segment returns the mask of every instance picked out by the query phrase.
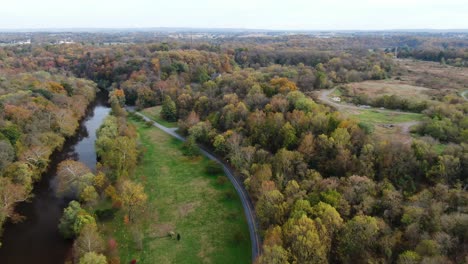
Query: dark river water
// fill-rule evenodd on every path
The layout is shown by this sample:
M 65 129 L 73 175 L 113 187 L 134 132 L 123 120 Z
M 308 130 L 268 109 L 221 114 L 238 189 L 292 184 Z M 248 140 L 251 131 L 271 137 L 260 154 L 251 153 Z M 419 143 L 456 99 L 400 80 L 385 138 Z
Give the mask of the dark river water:
M 81 161 L 93 170 L 95 169 L 96 161 L 95 145 L 96 131 L 110 111 L 106 101 L 108 96 L 100 92 L 97 96 L 96 101 L 89 106 L 85 118 L 81 123 L 76 135 L 66 140 L 63 149 L 54 153 L 51 158 L 49 169 L 42 177 L 41 181 L 36 184 L 33 191 L 34 195 L 32 202 L 19 204 L 15 209 L 26 218 L 23 222 L 16 224 L 7 223 L 4 227 L 4 232 L 2 238 L 2 246 L 0 250 L 0 264 L 63 264 L 66 259 L 70 258 L 72 241 L 64 240 L 59 233 L 57 227 L 64 208 L 68 202 L 55 196 L 54 181 L 57 166 L 62 160 L 71 159 Z

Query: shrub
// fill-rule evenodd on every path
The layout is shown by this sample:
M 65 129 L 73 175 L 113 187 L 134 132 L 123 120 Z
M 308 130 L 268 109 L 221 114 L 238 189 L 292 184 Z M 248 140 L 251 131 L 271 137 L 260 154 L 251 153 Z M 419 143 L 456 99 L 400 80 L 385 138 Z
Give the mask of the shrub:
M 209 175 L 213 175 L 222 174 L 223 173 L 223 169 L 221 165 L 216 162 L 212 160 L 209 160 L 205 168 L 206 173 L 211 174 Z
M 95 210 L 95 214 L 99 221 L 104 221 L 111 220 L 114 218 L 115 214 L 116 213 L 118 209 L 114 208 L 108 208 L 104 209 L 99 209 Z
M 226 184 L 228 180 L 227 177 L 223 176 L 218 176 L 216 180 L 216 181 L 218 185 L 222 186 Z

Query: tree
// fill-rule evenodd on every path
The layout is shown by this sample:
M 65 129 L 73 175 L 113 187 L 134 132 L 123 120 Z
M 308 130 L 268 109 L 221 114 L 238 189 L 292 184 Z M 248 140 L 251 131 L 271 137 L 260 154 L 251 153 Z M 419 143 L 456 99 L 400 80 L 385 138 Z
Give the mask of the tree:
M 329 83 L 327 75 L 323 66 L 324 65 L 320 63 L 316 65 L 315 83 L 315 87 L 320 89 L 327 88 L 329 84 L 328 85 L 328 81 Z
M 13 221 L 17 221 L 21 220 L 21 216 L 14 211 L 14 207 L 17 203 L 27 201 L 30 197 L 29 192 L 26 191 L 24 186 L 17 184 L 12 183 L 10 179 L 4 177 L 0 177 L 0 226 L 7 218 L 11 218 Z
M 257 264 L 289 264 L 288 258 L 289 256 L 288 251 L 286 251 L 282 246 L 276 245 L 272 245 L 274 246 L 263 246 L 263 252 L 255 262 Z
M 85 225 L 82 229 L 79 235 L 75 240 L 73 244 L 73 253 L 75 258 L 78 259 L 82 258 L 85 255 L 90 252 L 103 253 L 105 249 L 105 243 L 96 226 L 94 225 Z
M 136 167 L 138 154 L 137 149 L 136 143 L 134 139 L 124 136 L 120 136 L 115 138 L 106 159 L 105 165 L 109 165 L 110 168 L 116 173 L 117 177 L 124 176 L 128 176 L 132 170 Z
M 9 164 L 13 161 L 15 154 L 15 152 L 10 142 L 6 140 L 0 140 L 0 172 L 2 172 L 7 166 Z
M 283 229 L 283 233 L 286 242 L 289 246 L 288 248 L 291 252 L 296 263 L 327 263 L 327 249 L 322 240 L 319 234 L 319 230 L 317 228 L 316 223 L 305 215 L 303 215 L 299 218 L 292 218 L 286 223 Z
M 126 180 L 121 183 L 119 187 L 120 195 L 124 209 L 125 207 L 130 221 L 134 221 L 135 214 L 137 211 L 143 208 L 148 198 L 144 191 L 144 188 L 142 184 L 133 182 L 129 180 Z
M 64 209 L 64 213 L 62 216 L 58 227 L 60 231 L 65 238 L 72 238 L 76 236 L 80 233 L 84 226 L 89 225 L 96 225 L 96 222 L 93 216 L 92 216 L 87 212 L 80 206 L 79 202 L 75 201 L 71 201 L 68 206 L 68 207 Z
M 161 112 L 161 117 L 166 120 L 170 122 L 178 121 L 177 120 L 177 111 L 175 103 L 171 98 L 170 96 L 166 95 L 163 102 Z
M 73 194 L 76 198 L 80 195 L 84 188 L 93 184 L 94 175 L 91 173 L 89 168 L 84 164 L 80 162 L 72 160 L 65 160 L 58 165 L 57 174 L 57 179 L 58 183 L 57 188 L 57 193 L 61 195 L 68 195 Z
M 249 193 L 254 200 L 258 199 L 258 198 L 262 192 L 262 182 L 271 180 L 272 176 L 271 165 L 269 164 L 253 164 L 252 167 L 253 174 L 247 179 L 245 184 L 248 187 Z
M 101 254 L 98 254 L 94 252 L 88 252 L 81 258 L 80 259 L 79 264 L 107 264 L 107 260 L 105 256 Z
M 94 186 L 86 186 L 82 191 L 80 195 L 80 200 L 86 203 L 92 204 L 96 202 L 98 200 L 99 196 Z
M 267 191 L 262 194 L 258 200 L 255 207 L 260 222 L 264 227 L 268 227 L 271 224 L 280 224 L 284 221 L 284 217 L 287 207 L 283 194 L 277 190 L 270 190 L 272 191 Z
M 288 122 L 286 122 L 280 130 L 281 131 L 279 131 L 282 142 L 281 146 L 284 148 L 288 148 L 294 145 L 296 142 L 297 141 L 296 132 L 293 126 Z
M 421 257 L 416 252 L 412 251 L 405 251 L 399 255 L 397 262 L 397 264 L 416 264 L 420 263 L 421 259 Z
M 339 258 L 345 263 L 366 262 L 372 258 L 371 255 L 372 246 L 376 244 L 379 228 L 376 218 L 369 216 L 359 215 L 356 216 L 345 224 L 341 233 L 338 238 L 339 242 L 338 249 Z
M 197 144 L 194 136 L 189 136 L 182 146 L 184 155 L 188 156 L 189 157 L 194 157 L 199 155 L 201 153 Z

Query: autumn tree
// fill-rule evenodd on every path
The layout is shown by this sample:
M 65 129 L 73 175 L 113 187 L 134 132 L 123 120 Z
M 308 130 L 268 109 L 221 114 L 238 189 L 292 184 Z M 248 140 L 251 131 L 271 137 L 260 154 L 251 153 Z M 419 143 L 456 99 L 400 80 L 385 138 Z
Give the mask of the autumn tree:
M 356 216 L 345 224 L 341 233 L 339 236 L 339 241 L 338 250 L 340 259 L 345 263 L 353 263 L 356 261 L 363 261 L 372 259 L 372 248 L 375 244 L 377 240 L 379 231 L 379 226 L 376 218 L 369 216 L 364 216 L 360 215 Z
M 14 211 L 14 207 L 17 203 L 27 201 L 30 197 L 29 193 L 22 184 L 16 184 L 12 183 L 10 179 L 4 177 L 0 177 L 0 226 L 7 218 L 11 218 L 13 221 L 17 221 L 21 220 L 21 216 Z
M 123 205 L 127 212 L 130 221 L 134 220 L 136 215 L 135 215 L 138 211 L 143 209 L 145 205 L 148 198 L 145 193 L 144 188 L 142 184 L 133 182 L 129 180 L 124 180 L 119 186 L 120 195 Z
M 73 244 L 73 252 L 75 259 L 79 259 L 85 255 L 90 252 L 103 253 L 105 249 L 105 243 L 96 226 L 91 224 L 84 226 L 78 236 L 75 240 Z
M 327 263 L 327 249 L 322 240 L 319 234 L 316 223 L 305 215 L 300 216 L 302 217 L 290 219 L 285 225 L 283 232 L 286 242 L 289 246 L 289 248 L 296 263 Z
M 65 160 L 58 165 L 57 174 L 57 193 L 61 195 L 68 195 L 73 194 L 78 197 L 87 186 L 91 186 L 93 183 L 94 176 L 86 165 L 80 162 L 72 160 Z

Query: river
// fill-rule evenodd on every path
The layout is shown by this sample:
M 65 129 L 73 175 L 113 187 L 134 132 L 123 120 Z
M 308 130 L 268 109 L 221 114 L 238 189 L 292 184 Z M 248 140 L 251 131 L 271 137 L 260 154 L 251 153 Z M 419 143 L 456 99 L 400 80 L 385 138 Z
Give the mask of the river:
M 48 171 L 42 175 L 42 179 L 34 186 L 32 202 L 19 204 L 15 210 L 27 218 L 22 222 L 15 224 L 5 223 L 0 252 L 0 263 L 11 264 L 25 264 L 29 263 L 42 264 L 63 264 L 66 259 L 70 258 L 72 241 L 63 239 L 59 233 L 57 227 L 64 208 L 69 202 L 55 196 L 54 183 L 57 165 L 63 160 L 70 159 L 81 161 L 94 171 L 96 164 L 96 158 L 95 147 L 96 131 L 100 126 L 106 116 L 110 113 L 110 109 L 106 102 L 107 96 L 100 91 L 95 100 L 88 108 L 85 118 L 80 122 L 80 126 L 75 136 L 67 139 L 62 150 L 54 153 L 51 158 Z

